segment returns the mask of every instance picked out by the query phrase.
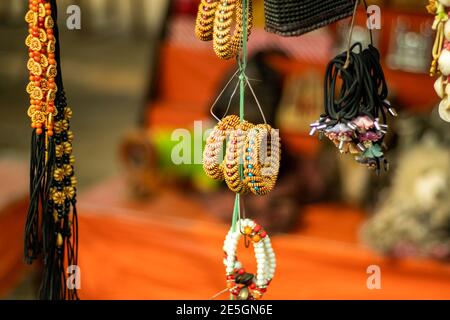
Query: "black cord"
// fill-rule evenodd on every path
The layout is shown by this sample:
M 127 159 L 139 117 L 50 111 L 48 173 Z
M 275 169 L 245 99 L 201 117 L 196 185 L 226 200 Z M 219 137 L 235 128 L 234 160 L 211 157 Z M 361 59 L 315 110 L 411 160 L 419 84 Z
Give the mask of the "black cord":
M 378 50 L 372 45 L 363 50 L 361 43 L 357 42 L 351 46 L 350 51 L 349 63 L 346 67 L 347 56 L 347 52 L 342 53 L 332 59 L 326 68 L 324 86 L 324 97 L 325 113 L 329 119 L 327 125 L 333 125 L 340 122 L 348 122 L 360 115 L 365 115 L 375 119 L 381 116 L 385 123 L 386 117 L 383 106 L 388 94 L 388 89 L 383 70 L 380 63 L 380 56 Z

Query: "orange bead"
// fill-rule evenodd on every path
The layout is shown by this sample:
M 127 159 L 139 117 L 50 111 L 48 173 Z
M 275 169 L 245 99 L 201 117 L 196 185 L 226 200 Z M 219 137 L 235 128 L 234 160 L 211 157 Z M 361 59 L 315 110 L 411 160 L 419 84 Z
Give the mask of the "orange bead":
M 47 133 L 47 135 L 51 137 L 52 135 L 53 137 L 53 131 L 52 130 L 48 130 Z
M 255 242 L 259 242 L 261 238 L 260 237 L 259 235 L 255 235 L 252 237 L 252 241 Z
M 36 134 L 39 135 L 43 134 L 41 133 L 43 132 L 41 128 L 37 128 L 36 130 Z
M 249 235 L 252 233 L 252 229 L 251 228 L 247 226 L 247 227 L 244 228 L 244 234 Z

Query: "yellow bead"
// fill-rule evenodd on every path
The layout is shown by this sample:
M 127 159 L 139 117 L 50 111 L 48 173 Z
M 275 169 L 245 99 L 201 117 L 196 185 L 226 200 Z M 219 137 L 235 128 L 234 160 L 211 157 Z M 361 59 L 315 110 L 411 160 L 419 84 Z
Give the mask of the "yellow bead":
M 249 235 L 252 233 L 252 229 L 251 228 L 247 226 L 247 227 L 244 228 L 244 234 Z

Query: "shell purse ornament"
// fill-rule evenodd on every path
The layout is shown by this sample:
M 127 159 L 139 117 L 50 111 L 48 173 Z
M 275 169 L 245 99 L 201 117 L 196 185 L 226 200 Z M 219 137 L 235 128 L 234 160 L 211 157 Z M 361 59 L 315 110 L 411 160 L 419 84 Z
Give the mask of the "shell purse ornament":
M 446 122 L 450 122 L 450 101 L 449 97 L 450 89 L 448 85 L 450 73 L 450 24 L 448 8 L 450 7 L 450 0 L 429 0 L 429 4 L 427 7 L 428 12 L 435 15 L 434 23 L 432 27 L 436 34 L 432 52 L 432 64 L 430 70 L 430 76 L 436 76 L 438 77 L 434 85 L 435 92 L 442 99 L 438 108 L 440 118 Z

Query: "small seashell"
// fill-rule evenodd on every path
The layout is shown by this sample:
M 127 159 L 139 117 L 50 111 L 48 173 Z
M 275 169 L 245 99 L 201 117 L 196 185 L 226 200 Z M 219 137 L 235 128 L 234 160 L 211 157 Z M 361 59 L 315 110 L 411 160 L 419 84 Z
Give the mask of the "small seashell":
M 447 21 L 444 26 L 444 35 L 446 39 L 446 40 L 450 41 L 450 20 L 447 20 Z
M 449 83 L 444 82 L 445 94 L 444 92 L 445 96 L 446 96 L 450 97 L 450 85 L 447 84 Z
M 444 78 L 445 77 L 441 76 L 435 81 L 434 86 L 436 93 L 441 99 L 443 99 L 445 94 L 444 89 L 444 84 L 443 80 Z
M 249 291 L 247 287 L 245 287 L 241 289 L 237 297 L 237 300 L 247 300 L 249 296 Z
M 439 69 L 444 76 L 446 76 L 450 75 L 450 51 L 446 49 L 444 49 L 441 53 L 438 61 Z
M 440 3 L 445 6 L 448 7 L 450 7 L 450 0 L 439 0 L 439 4 Z
M 443 120 L 450 123 L 450 104 L 448 99 L 447 98 L 443 100 L 440 102 L 438 110 L 440 118 Z

